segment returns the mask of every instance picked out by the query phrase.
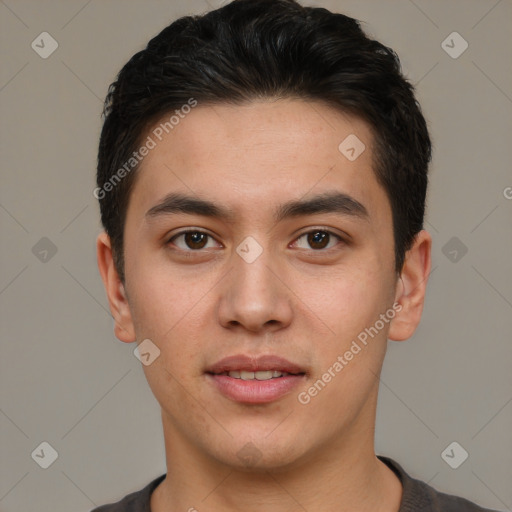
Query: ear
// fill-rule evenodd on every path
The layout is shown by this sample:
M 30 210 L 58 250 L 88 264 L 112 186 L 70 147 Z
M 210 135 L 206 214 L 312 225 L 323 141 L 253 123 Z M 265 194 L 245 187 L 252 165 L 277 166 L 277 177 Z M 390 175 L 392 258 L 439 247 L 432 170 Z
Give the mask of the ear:
M 413 246 L 407 251 L 404 264 L 396 287 L 395 302 L 401 306 L 400 310 L 396 308 L 397 313 L 391 322 L 388 334 L 388 338 L 395 341 L 403 341 L 411 337 L 419 324 L 423 310 L 426 288 L 431 267 L 431 249 L 432 241 L 431 236 L 426 230 L 421 230 L 416 236 Z
M 124 286 L 121 281 L 114 264 L 110 238 L 104 231 L 97 237 L 97 258 L 98 266 L 106 291 L 111 312 L 115 322 L 114 331 L 117 338 L 122 341 L 128 343 L 136 340 L 135 331 L 133 324 L 131 312 L 129 307 Z

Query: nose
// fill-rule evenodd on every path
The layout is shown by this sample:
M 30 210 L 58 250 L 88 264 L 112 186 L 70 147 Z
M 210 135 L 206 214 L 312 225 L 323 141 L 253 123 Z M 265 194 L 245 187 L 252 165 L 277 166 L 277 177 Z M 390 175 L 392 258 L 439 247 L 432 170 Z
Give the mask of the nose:
M 293 316 L 292 303 L 292 294 L 289 288 L 285 285 L 282 273 L 276 270 L 278 266 L 275 261 L 271 261 L 272 257 L 269 250 L 263 250 L 262 254 L 254 261 L 249 262 L 240 257 L 237 253 L 233 253 L 231 270 L 221 282 L 222 289 L 218 309 L 219 322 L 223 327 L 233 329 L 244 329 L 251 332 L 274 331 L 284 328 L 290 324 Z

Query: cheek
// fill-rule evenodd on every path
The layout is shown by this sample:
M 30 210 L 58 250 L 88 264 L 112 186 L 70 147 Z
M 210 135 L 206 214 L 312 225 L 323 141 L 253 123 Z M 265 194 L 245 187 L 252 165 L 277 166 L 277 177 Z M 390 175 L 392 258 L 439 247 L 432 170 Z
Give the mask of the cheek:
M 206 272 L 200 275 L 191 268 L 178 271 L 168 264 L 162 265 L 144 265 L 132 266 L 130 274 L 126 274 L 130 284 L 130 304 L 137 340 L 142 340 L 148 338 L 154 342 L 160 350 L 159 363 L 166 369 L 174 376 L 184 379 L 190 378 L 190 370 L 200 372 L 201 355 L 204 351 L 205 335 L 209 330 L 208 322 L 212 322 L 212 300 L 218 278 L 214 273 Z M 184 374 L 187 368 L 189 375 Z
M 136 291 L 136 297 L 132 305 L 135 328 L 138 340 L 149 338 L 160 350 L 159 355 L 152 364 L 143 367 L 146 378 L 156 398 L 165 411 L 188 411 L 187 416 L 194 415 L 194 405 L 190 399 L 190 393 L 194 390 L 196 374 L 202 374 L 201 357 L 206 329 L 199 321 L 205 316 L 205 309 L 208 305 L 205 295 L 210 286 L 206 283 L 197 283 L 193 286 L 185 284 L 179 279 L 160 276 L 156 272 L 151 276 L 138 276 Z
M 314 276 L 296 276 L 294 288 L 297 289 L 297 294 L 309 310 L 314 312 L 318 320 L 328 326 L 333 339 L 338 340 L 335 344 L 337 350 L 341 344 L 348 344 L 366 327 L 373 324 L 378 317 L 387 309 L 389 292 L 380 268 L 371 265 L 359 266 L 354 265 L 337 268 L 327 268 Z
M 137 252 L 137 247 L 132 247 L 132 251 L 126 261 L 126 275 L 130 300 L 130 306 L 136 330 L 139 336 L 158 339 L 165 341 L 176 327 L 188 316 L 208 288 L 208 279 L 198 279 L 189 268 L 180 269 L 169 261 L 165 256 L 165 250 L 149 250 Z

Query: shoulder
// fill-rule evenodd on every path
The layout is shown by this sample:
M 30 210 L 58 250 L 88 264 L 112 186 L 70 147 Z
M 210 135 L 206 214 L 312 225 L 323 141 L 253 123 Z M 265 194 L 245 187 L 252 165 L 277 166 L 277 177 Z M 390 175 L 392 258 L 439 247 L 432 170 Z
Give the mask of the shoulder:
M 402 501 L 398 512 L 499 512 L 491 509 L 484 508 L 464 498 L 440 492 L 422 481 L 415 479 L 408 475 L 402 467 L 392 459 L 382 456 L 377 457 L 394 471 L 402 483 L 403 489 Z
M 166 475 L 165 474 L 160 476 L 152 481 L 142 489 L 138 491 L 129 494 L 119 501 L 115 503 L 107 504 L 91 510 L 91 512 L 150 512 L 150 500 L 151 494 L 158 485 L 164 480 Z

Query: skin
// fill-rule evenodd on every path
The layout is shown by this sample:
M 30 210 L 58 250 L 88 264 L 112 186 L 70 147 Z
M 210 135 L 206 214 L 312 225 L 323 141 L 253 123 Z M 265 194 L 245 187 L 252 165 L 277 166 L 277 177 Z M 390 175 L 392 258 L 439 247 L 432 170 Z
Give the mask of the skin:
M 431 260 L 431 236 L 421 230 L 408 254 L 400 276 L 395 273 L 391 207 L 372 170 L 372 133 L 366 123 L 323 104 L 289 99 L 257 101 L 241 106 L 198 106 L 143 159 L 130 199 L 125 228 L 125 284 L 121 283 L 113 262 L 109 237 L 103 232 L 97 240 L 98 263 L 115 322 L 116 337 L 127 343 L 149 338 L 160 350 L 160 356 L 143 371 L 161 407 L 167 459 L 167 477 L 151 495 L 152 512 L 183 510 L 284 512 L 294 510 L 398 512 L 402 493 L 401 483 L 391 470 L 374 456 L 374 431 L 379 379 L 388 339 L 399 341 L 409 339 L 420 321 Z M 241 404 L 225 398 L 207 381 L 204 368 L 227 356 L 238 354 L 277 354 L 307 369 L 303 386 L 269 404 Z M 329 212 L 290 218 L 276 223 L 273 214 L 277 205 L 332 191 L 343 192 L 366 206 L 368 218 Z M 305 406 L 296 397 L 318 380 L 361 333 L 397 302 L 402 310 Z M 212 201 L 234 211 L 232 222 L 194 214 L 167 214 L 147 218 L 146 212 L 173 191 Z M 366 150 L 352 163 L 339 152 L 338 145 L 351 133 L 365 143 Z M 252 236 L 264 251 L 253 263 L 246 263 L 235 250 L 247 236 Z M 196 228 L 210 234 L 207 247 L 199 250 L 185 237 L 169 240 L 184 228 Z M 326 248 L 312 248 L 305 234 L 317 227 L 345 238 L 343 242 L 332 236 Z M 260 456 L 250 467 L 236 454 L 250 441 Z

